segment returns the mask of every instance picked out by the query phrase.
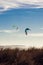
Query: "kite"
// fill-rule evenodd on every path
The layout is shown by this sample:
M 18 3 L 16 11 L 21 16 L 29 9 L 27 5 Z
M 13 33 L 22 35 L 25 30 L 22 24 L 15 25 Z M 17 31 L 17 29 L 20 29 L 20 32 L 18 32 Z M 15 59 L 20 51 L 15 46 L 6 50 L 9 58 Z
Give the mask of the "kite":
M 32 30 L 30 28 L 26 28 L 25 31 L 26 36 L 28 33 L 27 31 L 30 30 L 28 31 Z

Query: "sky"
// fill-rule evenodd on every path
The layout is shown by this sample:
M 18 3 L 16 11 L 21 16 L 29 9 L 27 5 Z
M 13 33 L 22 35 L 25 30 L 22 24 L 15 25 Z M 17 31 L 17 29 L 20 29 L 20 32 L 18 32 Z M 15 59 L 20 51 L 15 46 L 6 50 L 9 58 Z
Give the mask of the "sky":
M 35 47 L 40 48 L 38 47 L 43 47 L 43 0 L 31 0 L 33 1 L 29 0 L 15 0 L 17 1 L 13 0 L 0 0 L 1 1 L 0 4 L 0 46 L 3 45 L 25 45 L 27 47 Z M 27 31 L 28 33 L 27 37 L 25 34 L 25 30 L 26 28 L 30 28 L 31 30 L 32 31 Z M 15 28 L 19 27 L 18 28 L 18 29 Z

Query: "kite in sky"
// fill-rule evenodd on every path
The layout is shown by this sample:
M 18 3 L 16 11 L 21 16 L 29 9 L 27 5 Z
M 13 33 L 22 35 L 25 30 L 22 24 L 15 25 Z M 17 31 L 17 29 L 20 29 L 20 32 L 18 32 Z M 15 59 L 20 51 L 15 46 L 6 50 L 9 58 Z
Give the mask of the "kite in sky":
M 32 30 L 30 28 L 26 28 L 25 31 L 26 36 L 28 33 L 27 31 L 30 30 L 28 31 Z
M 18 26 L 14 25 L 12 25 L 13 29 L 19 30 L 17 29 L 19 29 Z

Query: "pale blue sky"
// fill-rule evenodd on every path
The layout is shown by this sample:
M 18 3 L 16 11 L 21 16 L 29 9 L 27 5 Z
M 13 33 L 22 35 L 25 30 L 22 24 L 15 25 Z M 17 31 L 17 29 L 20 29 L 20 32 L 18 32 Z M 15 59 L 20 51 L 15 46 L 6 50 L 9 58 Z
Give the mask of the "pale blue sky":
M 37 46 L 38 47 L 39 46 L 39 47 L 43 45 L 43 9 L 14 9 L 4 12 L 4 13 L 0 14 L 0 45 L 26 45 L 26 46 Z M 28 36 L 25 36 L 25 32 L 24 31 L 26 27 L 28 27 L 31 28 L 31 31 L 30 32 L 28 31 L 28 33 L 29 35 Z M 15 30 L 15 28 L 12 27 L 12 25 L 15 25 L 19 27 L 19 31 L 16 31 L 16 32 L 11 31 L 14 29 Z M 5 30 L 3 31 L 3 30 Z M 8 30 L 10 30 L 8 31 Z M 2 31 L 2 32 L 1 31 Z M 8 32 L 7 31 L 8 31 Z M 9 32 L 10 31 L 10 32 Z
M 5 0 L 7 1 L 2 0 L 1 2 L 0 9 L 0 45 L 25 45 L 30 47 L 31 46 L 42 47 L 43 45 L 43 1 L 41 0 L 41 2 L 37 0 L 36 2 L 36 0 L 32 0 L 32 3 L 31 0 L 28 1 L 28 0 L 27 1 L 25 0 L 20 1 L 18 0 L 17 1 L 13 0 L 14 1 L 10 0 L 12 1 L 8 0 L 9 1 Z M 26 37 L 25 32 L 25 28 L 27 27 L 31 29 L 31 31 L 28 31 L 28 35 Z M 15 27 L 14 28 L 12 27 L 13 25 L 19 28 L 17 31 Z M 3 2 L 3 6 L 2 4 Z
M 27 27 L 29 27 L 33 30 L 31 32 L 35 33 L 33 32 L 37 33 L 40 32 L 38 33 L 42 32 L 43 34 L 43 30 L 42 30 L 39 28 L 43 28 L 43 9 L 13 9 L 11 10 L 10 10 L 1 14 L 0 15 L 0 29 L 11 29 L 13 24 L 17 26 L 22 30 L 20 31 L 25 31 L 23 30 Z

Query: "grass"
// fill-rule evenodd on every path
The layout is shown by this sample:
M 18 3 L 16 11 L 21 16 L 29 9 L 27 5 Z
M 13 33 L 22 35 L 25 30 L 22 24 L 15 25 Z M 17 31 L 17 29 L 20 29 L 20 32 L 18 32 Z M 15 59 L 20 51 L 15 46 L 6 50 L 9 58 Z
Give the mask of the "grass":
M 0 65 L 43 65 L 43 49 L 31 48 L 26 50 L 24 49 L 21 50 L 17 48 L 15 49 L 11 49 L 7 48 L 9 49 L 2 49 L 4 48 L 0 49 Z

